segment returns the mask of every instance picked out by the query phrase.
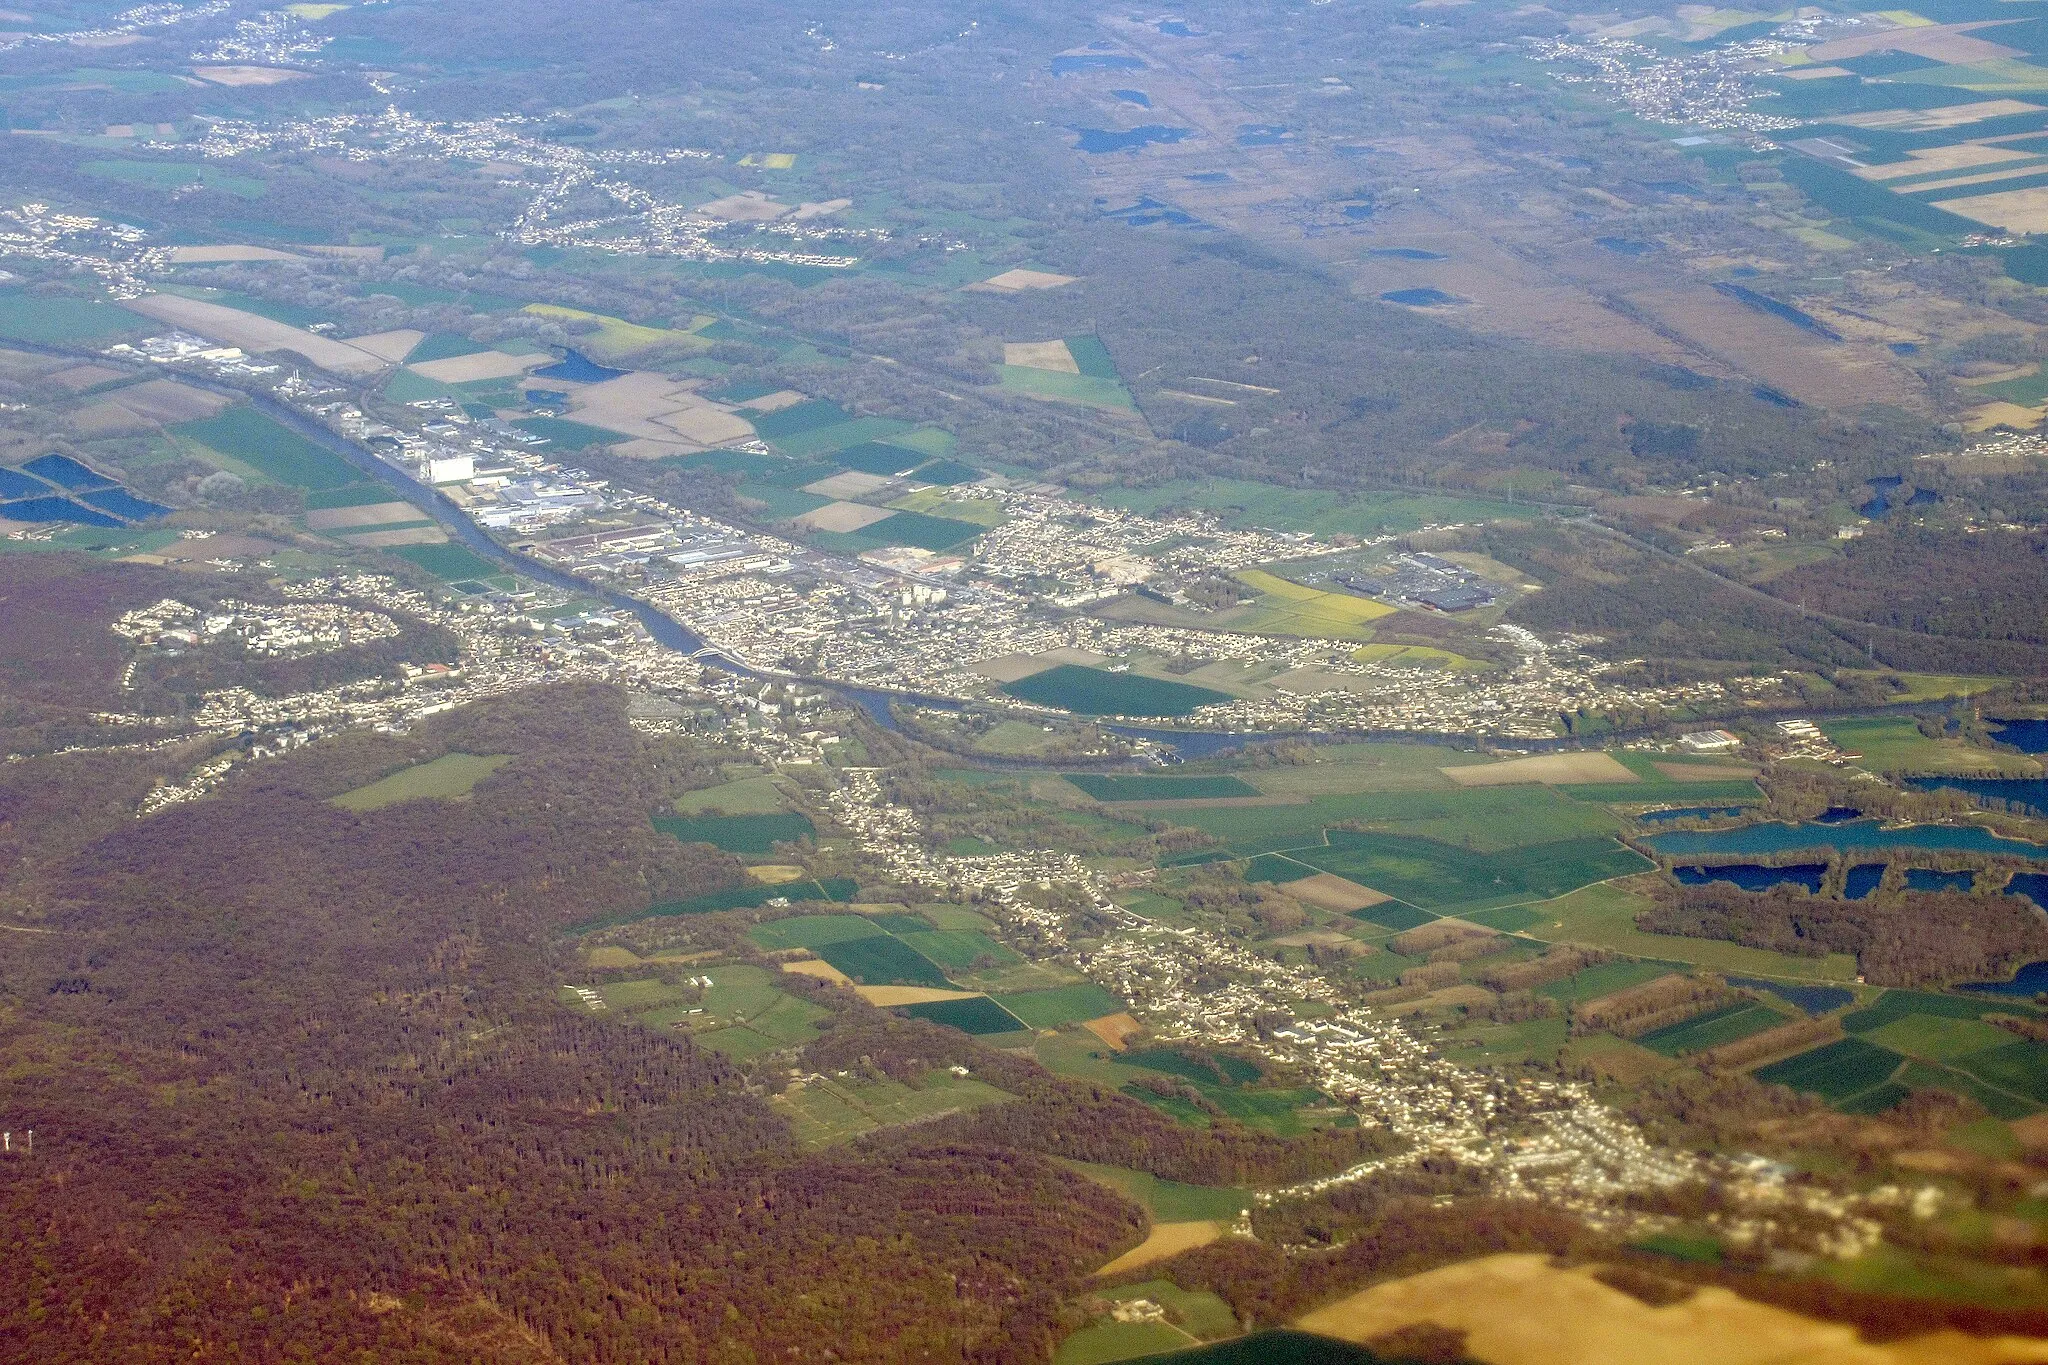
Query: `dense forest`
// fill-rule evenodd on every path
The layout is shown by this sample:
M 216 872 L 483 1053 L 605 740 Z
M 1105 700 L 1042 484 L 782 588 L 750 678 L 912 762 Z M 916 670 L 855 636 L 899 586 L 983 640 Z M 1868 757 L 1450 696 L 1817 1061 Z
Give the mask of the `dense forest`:
M 24 1272 L 0 1279 L 4 1361 L 371 1356 L 379 1360 L 536 1359 L 740 1361 L 802 1357 L 865 1361 L 1042 1359 L 1076 1278 L 1140 1236 L 1139 1211 L 1047 1157 L 1111 1160 L 1187 1181 L 1264 1181 L 1331 1169 L 1377 1149 L 1379 1138 L 1352 1129 L 1285 1142 L 1226 1123 L 1190 1129 L 1116 1092 L 1061 1079 L 935 1025 L 892 1019 L 821 983 L 807 989 L 836 1014 L 800 1065 L 917 1077 L 936 1064 L 964 1064 L 1017 1101 L 823 1153 L 805 1153 L 763 1097 L 781 1073 L 745 1072 L 682 1038 L 565 1011 L 554 1000 L 559 925 L 737 882 L 729 856 L 657 835 L 646 815 L 707 771 L 683 741 L 645 739 L 624 724 L 623 697 L 603 687 L 540 689 L 451 713 L 407 737 L 350 734 L 252 767 L 219 796 L 140 821 L 109 807 L 119 774 L 100 765 L 67 782 L 62 761 L 10 765 L 0 788 L 0 831 L 13 847 L 0 943 L 0 1124 L 37 1133 L 33 1155 L 0 1161 L 0 1253 Z M 350 813 L 327 799 L 405 766 L 454 751 L 513 755 L 467 799 Z
M 1854 954 L 1860 975 L 1873 984 L 1904 987 L 2001 978 L 2021 964 L 2048 954 L 2048 918 L 2021 897 L 1882 890 L 1856 901 L 1812 896 L 1789 886 L 1753 894 L 1719 882 L 1661 888 L 1655 905 L 1637 918 L 1643 931 L 1723 940 L 1784 953 L 1815 957 L 1834 952 Z
M 1847 544 L 1843 555 L 1793 569 L 1765 584 L 1770 594 L 1813 610 L 1893 629 L 1966 641 L 2000 642 L 2035 647 L 2048 646 L 2048 535 L 1992 530 L 1966 534 L 1905 525 L 1896 529 L 1876 528 Z

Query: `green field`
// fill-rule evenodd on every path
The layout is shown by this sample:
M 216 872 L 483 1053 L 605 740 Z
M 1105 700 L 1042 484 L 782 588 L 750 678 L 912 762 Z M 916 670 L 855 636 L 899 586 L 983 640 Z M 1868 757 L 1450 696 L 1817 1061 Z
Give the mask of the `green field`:
M 1076 665 L 1062 665 L 1001 686 L 1001 690 L 1024 701 L 1087 715 L 1125 715 L 1147 717 L 1182 717 L 1202 706 L 1232 700 L 1227 694 L 1196 686 Z
M 1119 373 L 1109 352 L 1098 336 L 1090 334 L 1065 338 L 1065 344 L 1081 375 L 1100 379 L 1118 380 Z
M 1060 1342 L 1052 1357 L 1052 1365 L 1103 1365 L 1168 1353 L 1195 1344 L 1194 1337 L 1164 1322 L 1127 1322 L 1105 1321 L 1081 1329 Z
M 2016 1039 L 1953 1058 L 1951 1065 L 1999 1089 L 2037 1104 L 2048 1104 L 2048 1046 Z
M 1977 1020 L 1986 1014 L 2005 1013 L 2026 1016 L 2036 1015 L 2040 1012 L 2028 1002 L 2004 997 L 1955 995 L 1890 988 L 1869 1006 L 1846 1014 L 1843 1018 L 1844 1029 L 1852 1033 L 1870 1032 L 1913 1016 Z
M 886 547 L 911 547 L 941 552 L 953 549 L 981 535 L 987 528 L 971 522 L 910 511 L 897 511 L 885 518 L 855 532 L 820 532 L 811 537 L 820 548 L 843 554 L 854 554 Z
M 953 985 L 936 965 L 898 938 L 882 933 L 872 936 L 847 939 L 815 946 L 814 950 L 822 958 L 857 983 L 868 985 L 904 985 L 946 989 Z
M 1147 1172 L 1060 1158 L 1058 1163 L 1112 1188 L 1143 1207 L 1155 1222 L 1181 1222 L 1207 1219 L 1232 1220 L 1250 1205 L 1250 1195 L 1242 1189 L 1193 1185 L 1162 1179 Z
M 1024 1027 L 1021 1021 L 985 995 L 971 998 L 922 1002 L 893 1008 L 903 1015 L 954 1028 L 971 1035 L 982 1036 L 1021 1032 Z
M 773 853 L 775 844 L 812 837 L 816 829 L 808 817 L 795 811 L 775 814 L 708 816 L 656 816 L 653 823 L 658 830 L 686 843 L 708 843 L 728 852 L 759 855 Z
M 484 579 L 498 573 L 496 566 L 462 545 L 451 543 L 391 547 L 382 551 L 408 561 L 443 581 L 456 582 Z
M 466 797 L 479 782 L 511 759 L 511 755 L 478 755 L 451 753 L 428 762 L 404 769 L 375 782 L 331 798 L 334 804 L 358 813 L 379 809 L 403 801 L 419 799 L 452 799 Z
M 941 458 L 920 466 L 911 474 L 917 482 L 947 487 L 978 481 L 985 477 L 984 471 L 955 459 Z
M 1379 926 L 1391 932 L 1401 932 L 1430 922 L 1439 917 L 1397 901 L 1388 901 L 1376 906 L 1353 912 L 1351 918 L 1367 924 Z
M 275 481 L 310 490 L 337 489 L 358 483 L 363 477 L 352 465 L 249 406 L 234 406 L 208 419 L 179 424 L 166 429 L 174 436 L 194 441 Z
M 938 1117 L 1012 1099 L 1013 1095 L 970 1077 L 958 1077 L 945 1070 L 933 1070 L 913 1086 L 892 1080 L 850 1082 L 834 1079 L 813 1079 L 776 1097 L 774 1107 L 790 1120 L 798 1138 L 807 1146 L 820 1147 L 847 1140 L 876 1129 Z
M 1235 1335 L 1240 1329 L 1240 1323 L 1230 1306 L 1218 1295 L 1208 1291 L 1192 1292 L 1184 1290 L 1170 1280 L 1156 1279 L 1107 1291 L 1104 1296 L 1117 1303 L 1142 1298 L 1161 1304 L 1171 1312 L 1182 1329 L 1204 1340 Z
M 676 798 L 672 805 L 678 815 L 694 815 L 713 810 L 725 815 L 767 815 L 783 811 L 787 805 L 772 778 L 763 775 L 734 780 L 712 787 L 688 792 Z
M 2025 756 L 1977 748 L 1955 739 L 1931 739 L 1921 734 L 1913 720 L 1905 717 L 1873 717 L 1822 721 L 1820 727 L 1830 740 L 1847 752 L 1860 754 L 1859 765 L 1874 772 L 1931 774 L 1950 773 L 1976 773 L 2031 777 L 2039 772 L 2039 763 Z
M 2013 1034 L 1981 1020 L 1915 1013 L 1873 1029 L 1861 1030 L 1858 1035 L 1871 1042 L 1920 1060 L 1946 1062 L 2008 1046 L 2027 1048 L 2032 1045 L 2016 1041 Z
M 919 453 L 897 445 L 873 441 L 868 441 L 851 447 L 841 448 L 834 453 L 834 462 L 843 468 L 883 477 L 893 477 L 907 472 L 927 458 Z
M 1758 1081 L 1768 1084 L 1779 1084 L 1832 1101 L 1842 1101 L 1887 1081 L 1906 1059 L 1899 1054 L 1852 1036 L 1788 1058 L 1752 1073 Z
M 774 973 L 749 965 L 726 965 L 702 968 L 702 977 L 712 983 L 698 995 L 694 987 L 651 978 L 608 983 L 597 988 L 607 1008 L 650 1027 L 688 1029 L 697 1041 L 741 1060 L 816 1039 L 816 1024 L 827 1012 L 776 988 Z M 576 1009 L 581 1004 L 565 990 L 563 1002 Z
M 1759 1003 L 1730 1005 L 1637 1037 L 1634 1042 L 1662 1055 L 1673 1057 L 1731 1043 L 1786 1023 L 1788 1017 Z
M 772 921 L 754 926 L 747 935 L 757 946 L 770 951 L 793 948 L 815 949 L 830 944 L 880 936 L 887 932 L 864 915 L 842 914 L 797 916 Z
M 607 446 L 620 443 L 631 438 L 612 431 L 567 419 L 548 417 L 517 418 L 510 424 L 519 429 L 543 438 L 558 450 L 579 450 L 593 446 Z
M 0 290 L 0 337 L 47 345 L 64 345 L 98 340 L 144 329 L 151 324 L 146 319 L 114 305 L 94 300 L 60 296 L 40 296 L 11 289 Z
M 1013 964 L 1023 960 L 1018 954 L 976 930 L 948 930 L 898 931 L 892 928 L 903 941 L 926 958 L 948 971 L 968 971 L 985 961 L 998 965 Z
M 798 457 L 829 455 L 850 448 L 874 443 L 910 430 L 910 423 L 876 417 L 862 417 L 772 439 L 776 449 L 787 455 Z
M 791 996 L 782 995 L 762 1012 L 730 1026 L 694 1033 L 693 1040 L 740 1061 L 749 1060 L 783 1048 L 804 1045 L 820 1036 L 815 1023 L 828 1016 L 826 1010 Z
M 1000 369 L 1000 383 L 1003 390 L 1036 398 L 1119 411 L 1132 411 L 1135 405 L 1129 393 L 1119 380 L 1019 366 L 1003 365 Z
M 1617 960 L 1595 965 L 1565 979 L 1537 987 L 1534 993 L 1569 1005 L 1599 998 L 1671 974 L 1671 969 L 1663 964 L 1625 960 Z
M 1258 797 L 1259 790 L 1240 779 L 1226 774 L 1183 776 L 1145 774 L 1131 775 L 1080 774 L 1062 774 L 1065 780 L 1096 800 L 1107 802 Z
M 1332 872 L 1425 910 L 1446 911 L 1452 908 L 1548 899 L 1594 882 L 1645 870 L 1649 862 L 1607 837 L 1588 837 L 1485 853 L 1432 840 L 1397 835 L 1330 830 L 1328 847 L 1292 850 L 1290 856 L 1321 871 Z
M 244 199 L 257 199 L 267 193 L 268 186 L 263 180 L 231 173 L 211 164 L 167 161 L 95 160 L 82 163 L 78 169 L 88 175 L 165 191 L 196 185 L 219 190 Z
M 996 1001 L 1031 1028 L 1055 1028 L 1118 1013 L 1127 1008 L 1125 1002 L 1093 983 L 1084 983 L 1055 989 L 996 996 Z

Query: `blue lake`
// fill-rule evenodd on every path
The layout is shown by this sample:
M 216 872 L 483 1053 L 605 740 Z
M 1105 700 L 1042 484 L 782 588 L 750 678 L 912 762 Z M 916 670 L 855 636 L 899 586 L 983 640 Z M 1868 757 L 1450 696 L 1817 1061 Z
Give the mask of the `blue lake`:
M 2016 804 L 2044 817 L 2048 817 L 2048 779 L 1991 779 L 1935 777 L 1909 778 L 1909 785 L 1920 790 L 1953 790 L 1988 800 Z
M 1873 520 L 1879 520 L 1888 516 L 1892 509 L 1892 505 L 1886 498 L 1878 496 L 1859 506 L 1857 510 L 1860 516 Z
M 1784 884 L 1798 885 L 1814 893 L 1819 892 L 1826 870 L 1826 864 L 1801 864 L 1782 867 L 1766 867 L 1759 865 L 1742 864 L 1717 866 L 1681 866 L 1673 868 L 1673 875 L 1684 885 L 1704 885 L 1714 881 L 1729 882 L 1746 891 L 1762 891 Z
M 1638 257 L 1648 254 L 1657 248 L 1653 243 L 1611 236 L 1594 238 L 1595 244 L 1609 251 L 1631 257 Z
M 1659 854 L 1676 858 L 1702 854 L 1775 854 L 1803 848 L 1831 847 L 1838 850 L 1907 848 L 1999 854 L 2035 859 L 2048 858 L 2048 846 L 2002 838 L 1980 827 L 1922 825 L 1886 830 L 1875 819 L 1837 825 L 1764 823 L 1721 831 L 1676 831 L 1650 836 L 1644 842 Z
M 1911 507 L 1931 505 L 1940 502 L 1940 494 L 1934 490 L 1923 488 L 1917 488 L 1908 500 L 1907 506 Z
M 1350 221 L 1366 221 L 1372 219 L 1376 212 L 1375 206 L 1370 204 L 1351 204 L 1343 206 L 1343 213 L 1345 218 Z
M 1151 108 L 1151 102 L 1147 93 L 1134 89 L 1120 89 L 1111 91 L 1112 95 L 1124 102 L 1147 108 Z
M 1969 892 L 1974 882 L 1974 873 L 1970 871 L 1944 871 L 1917 868 L 1906 870 L 1906 885 L 1909 890 L 1928 892 L 1950 891 Z
M 1849 869 L 1846 878 L 1844 895 L 1846 899 L 1857 900 L 1863 899 L 1876 890 L 1882 882 L 1887 865 L 1883 863 L 1859 864 Z
M 124 524 L 116 518 L 61 497 L 50 496 L 0 504 L 0 519 L 34 523 L 71 522 L 105 528 L 117 528 Z
M 1912 356 L 1918 354 L 1919 348 L 1918 343 L 1906 342 L 1890 343 L 1889 348 L 1894 354 L 1902 356 Z
M 50 486 L 15 470 L 0 468 L 0 500 L 37 497 L 51 493 Z
M 1157 22 L 1155 26 L 1158 32 L 1165 35 L 1190 38 L 1204 35 L 1184 21 L 1175 19 L 1165 19 Z
M 1791 984 L 1750 977 L 1728 976 L 1726 980 L 1732 985 L 1747 989 L 1764 991 L 1775 995 L 1811 1015 L 1819 1015 L 1849 1003 L 1855 998 L 1852 991 L 1839 987 Z
M 1863 816 L 1863 811 L 1857 808 L 1841 806 L 1831 806 L 1824 810 L 1816 819 L 1817 823 L 1830 825 L 1848 823 Z
M 561 362 L 532 371 L 532 377 L 593 384 L 625 376 L 629 371 L 601 366 L 575 350 L 569 349 Z
M 1449 259 L 1445 255 L 1424 249 L 1405 247 L 1375 248 L 1367 253 L 1371 257 L 1377 258 L 1419 261 L 1439 261 Z
M 115 482 L 76 460 L 64 455 L 51 453 L 27 462 L 21 467 L 39 478 L 72 490 L 105 487 Z
M 120 486 L 83 492 L 77 495 L 79 501 L 107 513 L 132 521 L 142 521 L 168 515 L 171 509 L 136 497 Z
M 1398 290 L 1383 293 L 1379 296 L 1382 300 L 1406 306 L 1429 307 L 1458 302 L 1457 297 L 1436 289 L 1424 287 Z
M 1129 55 L 1089 53 L 1055 56 L 1051 61 L 1051 71 L 1056 76 L 1097 71 L 1140 70 L 1145 68 L 1145 63 L 1140 59 Z
M 1152 144 L 1167 145 L 1177 143 L 1193 135 L 1193 129 L 1154 125 L 1144 125 L 1123 132 L 1077 127 L 1072 129 L 1078 136 L 1078 149 L 1087 154 L 1103 154 L 1121 151 L 1135 151 Z
M 1971 983 L 1958 986 L 1961 990 L 2008 997 L 2030 998 L 2048 990 L 2048 961 L 2038 961 L 2022 966 L 2011 981 L 1994 983 Z
M 2011 878 L 2004 890 L 2004 894 L 2024 897 L 2043 909 L 2048 911 L 2048 874 L 2034 873 L 2018 873 Z
M 1995 739 L 2029 754 L 2048 754 L 2048 719 L 1995 719 L 1992 723 L 1997 727 Z

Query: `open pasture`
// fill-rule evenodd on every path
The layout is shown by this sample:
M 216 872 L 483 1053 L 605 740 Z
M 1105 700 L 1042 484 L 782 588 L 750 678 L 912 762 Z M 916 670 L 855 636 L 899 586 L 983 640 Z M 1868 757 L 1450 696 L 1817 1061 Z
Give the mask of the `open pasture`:
M 2010 776 L 2033 776 L 2039 772 L 2039 763 L 2026 756 L 1978 748 L 1958 739 L 1932 739 L 1921 734 L 1913 720 L 1906 717 L 1870 717 L 1823 720 L 1819 726 L 1829 739 L 1846 752 L 1860 755 L 1859 766 L 1880 773 L 1979 774 Z
M 786 804 L 772 777 L 762 775 L 741 778 L 715 786 L 684 793 L 673 801 L 672 806 L 678 815 L 689 816 L 710 812 L 731 816 L 776 814 L 786 809 Z
M 1290 856 L 1322 871 L 1331 872 L 1422 908 L 1436 911 L 1552 898 L 1588 884 L 1647 869 L 1648 861 L 1607 837 L 1589 837 L 1483 853 L 1432 840 L 1396 835 L 1331 831 L 1329 848 L 1298 850 Z
M 1093 799 L 1104 802 L 1187 800 L 1254 797 L 1261 794 L 1258 789 L 1232 775 L 1088 774 L 1067 773 L 1061 776 Z
M 655 827 L 685 843 L 708 843 L 728 852 L 757 855 L 772 853 L 777 843 L 793 841 L 813 836 L 816 829 L 808 817 L 795 811 L 772 814 L 709 816 L 657 816 L 654 820 Z
M 958 1077 L 945 1070 L 933 1070 L 914 1086 L 891 1080 L 849 1082 L 830 1078 L 812 1079 L 793 1085 L 773 1101 L 775 1108 L 790 1120 L 799 1140 L 809 1147 L 823 1147 L 886 1127 L 932 1119 L 1012 1099 L 1013 1095 L 970 1077 Z
M 1005 364 L 999 371 L 1001 388 L 1006 391 L 1030 397 L 1122 412 L 1135 411 L 1135 403 L 1120 381 L 1081 374 Z
M 390 551 L 436 577 L 449 582 L 469 581 L 487 578 L 499 572 L 497 567 L 466 547 L 452 544 L 401 546 Z
M 94 299 L 31 295 L 15 290 L 0 290 L 0 337 L 47 345 L 65 345 L 98 340 L 144 329 L 143 325 L 124 309 Z
M 970 971 L 984 964 L 1013 964 L 1022 960 L 1013 950 L 990 939 L 979 930 L 927 930 L 920 932 L 900 932 L 897 936 L 906 944 L 944 970 L 956 972 Z
M 1175 821 L 1222 838 L 1233 854 L 1307 850 L 1326 843 L 1324 831 L 1343 824 L 1365 824 L 1482 853 L 1580 838 L 1608 836 L 1622 827 L 1619 818 L 1601 806 L 1572 800 L 1538 784 L 1459 789 L 1446 783 L 1439 789 L 1343 792 L 1309 797 L 1299 803 L 1264 806 L 1181 807 L 1174 810 Z M 1248 775 L 1262 788 L 1277 770 L 1261 770 Z M 1315 857 L 1298 854 L 1302 861 L 1315 862 Z
M 784 454 L 799 458 L 831 456 L 842 450 L 882 443 L 911 430 L 910 424 L 898 420 L 876 417 L 860 417 L 777 438 L 772 443 Z
M 310 490 L 339 489 L 360 479 L 353 466 L 249 406 L 235 406 L 206 419 L 170 426 L 170 435 L 201 445 L 270 480 Z
M 1051 989 L 995 996 L 995 1001 L 1029 1027 L 1041 1029 L 1055 1028 L 1122 1012 L 1127 1008 L 1125 1002 L 1092 982 Z
M 1443 774 L 1459 785 L 1470 787 L 1534 783 L 1547 785 L 1562 784 L 1637 783 L 1641 777 L 1608 754 L 1592 752 L 1541 755 L 1495 763 L 1462 765 L 1442 769 Z
M 467 797 L 476 785 L 509 760 L 512 755 L 478 755 L 451 753 L 428 762 L 403 769 L 380 780 L 332 798 L 334 804 L 358 813 L 372 811 L 407 800 L 424 799 L 450 800 Z
M 1142 1207 L 1158 1223 L 1172 1223 L 1207 1219 L 1232 1220 L 1250 1205 L 1250 1195 L 1242 1189 L 1185 1184 L 1127 1168 L 1059 1158 L 1058 1164 L 1114 1189 Z
M 1755 977 L 1813 981 L 1852 982 L 1857 969 L 1853 955 L 1837 953 L 1818 958 L 1796 957 L 1721 941 L 1644 933 L 1636 927 L 1634 916 L 1650 908 L 1648 899 L 1620 885 L 1590 885 L 1553 901 L 1530 907 L 1542 918 L 1521 931 L 1538 940 L 1582 943 L 1636 956 L 1677 962 Z
M 885 935 L 885 931 L 864 916 L 846 912 L 841 914 L 795 916 L 762 923 L 751 928 L 746 936 L 760 948 L 770 951 L 794 948 L 815 950 L 830 944 Z

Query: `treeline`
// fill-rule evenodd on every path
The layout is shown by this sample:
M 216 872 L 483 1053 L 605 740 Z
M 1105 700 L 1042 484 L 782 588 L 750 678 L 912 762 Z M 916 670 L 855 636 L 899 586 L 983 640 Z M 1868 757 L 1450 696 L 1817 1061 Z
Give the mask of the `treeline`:
M 1637 926 L 1647 932 L 1722 940 L 1797 956 L 1818 957 L 1837 952 L 1855 955 L 1860 974 L 1874 985 L 1911 986 L 2000 978 L 2026 962 L 2048 955 L 2048 919 L 2021 897 L 1998 895 L 1977 897 L 1954 893 L 1878 892 L 1856 901 L 1819 898 L 1785 886 L 1751 894 L 1722 883 L 1658 888 L 1653 906 L 1637 917 Z

